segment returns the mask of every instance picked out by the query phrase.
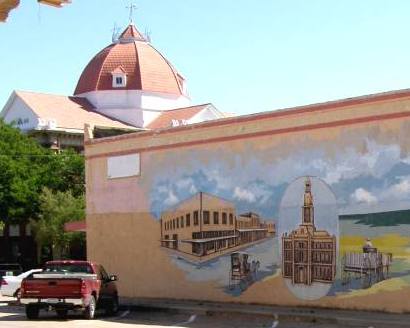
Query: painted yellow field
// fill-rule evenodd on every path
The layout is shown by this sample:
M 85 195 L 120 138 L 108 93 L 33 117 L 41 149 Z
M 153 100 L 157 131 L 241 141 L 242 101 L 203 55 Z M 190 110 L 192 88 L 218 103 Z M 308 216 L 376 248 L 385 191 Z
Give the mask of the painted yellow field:
M 393 261 L 399 259 L 410 263 L 410 238 L 399 234 L 387 234 L 376 237 L 371 240 L 373 246 L 377 248 L 380 252 L 393 254 Z M 365 296 L 382 292 L 387 292 L 398 291 L 409 286 L 408 279 L 403 278 L 393 278 L 381 281 L 371 286 L 370 288 L 350 291 L 346 293 L 340 293 L 336 296 L 339 298 L 347 298 L 361 296 Z M 361 236 L 341 236 L 340 241 L 340 254 L 342 255 L 347 252 L 362 252 L 362 248 L 366 240 Z
M 394 258 L 408 258 L 410 261 L 410 237 L 403 236 L 399 234 L 386 234 L 381 236 L 373 238 L 372 241 L 373 246 L 378 248 L 379 252 L 392 253 Z M 340 236 L 340 254 L 342 255 L 347 252 L 362 252 L 362 248 L 365 242 L 364 237 L 360 236 Z

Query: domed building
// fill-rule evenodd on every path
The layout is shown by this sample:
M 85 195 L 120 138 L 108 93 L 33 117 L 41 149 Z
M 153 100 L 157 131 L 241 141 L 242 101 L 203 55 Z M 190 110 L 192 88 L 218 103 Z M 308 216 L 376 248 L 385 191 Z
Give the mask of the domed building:
M 96 110 L 111 117 L 116 118 L 135 126 L 141 127 L 146 126 L 159 116 L 162 110 L 166 110 L 189 106 L 190 102 L 186 88 L 186 81 L 182 76 L 162 54 L 156 50 L 136 28 L 133 24 L 130 24 L 119 37 L 117 41 L 100 51 L 88 64 L 81 75 L 74 93 L 77 96 L 84 97 L 94 105 Z
M 211 104 L 192 105 L 188 95 L 185 79 L 161 53 L 154 48 L 146 37 L 131 22 L 116 40 L 96 54 L 85 67 L 79 79 L 73 96 L 58 95 L 14 90 L 0 113 L 0 118 L 7 123 L 14 123 L 19 129 L 35 138 L 44 146 L 58 151 L 65 148 L 73 148 L 79 152 L 83 151 L 84 137 L 84 128 L 86 124 L 93 127 L 94 137 L 99 137 L 153 129 L 164 129 L 225 117 Z M 6 226 L 4 236 L 0 235 L 0 246 L 4 240 L 10 241 L 0 250 L 0 260 L 15 262 L 19 253 L 35 262 L 36 252 L 28 254 L 25 250 L 35 250 L 33 237 L 26 225 L 22 224 Z M 81 232 L 82 226 L 66 229 Z M 22 249 L 11 245 L 25 245 Z
M 43 145 L 57 149 L 72 147 L 80 151 L 83 147 L 84 124 L 89 124 L 102 135 L 110 135 L 148 129 L 160 129 L 195 123 L 225 117 L 211 104 L 192 105 L 187 90 L 186 80 L 166 58 L 152 46 L 149 40 L 131 22 L 120 35 L 109 45 L 96 54 L 85 67 L 79 79 L 73 96 L 65 96 L 22 91 L 14 91 L 0 113 L 0 117 L 7 123 L 15 123 L 21 130 L 35 136 Z

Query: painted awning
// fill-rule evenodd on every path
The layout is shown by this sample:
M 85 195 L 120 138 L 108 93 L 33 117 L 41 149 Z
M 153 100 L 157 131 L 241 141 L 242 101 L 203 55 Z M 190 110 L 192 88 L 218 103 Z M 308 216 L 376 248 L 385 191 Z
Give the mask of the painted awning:
M 86 232 L 86 221 L 84 220 L 82 221 L 77 221 L 69 222 L 64 224 L 64 230 L 67 232 Z

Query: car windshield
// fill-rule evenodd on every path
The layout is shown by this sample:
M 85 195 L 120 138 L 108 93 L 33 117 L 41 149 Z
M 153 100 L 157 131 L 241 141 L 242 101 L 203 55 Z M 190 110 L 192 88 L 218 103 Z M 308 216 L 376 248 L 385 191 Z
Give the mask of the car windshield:
M 43 272 L 46 273 L 87 273 L 91 274 L 94 272 L 89 264 L 79 264 L 61 263 L 59 264 L 49 264 L 44 268 Z

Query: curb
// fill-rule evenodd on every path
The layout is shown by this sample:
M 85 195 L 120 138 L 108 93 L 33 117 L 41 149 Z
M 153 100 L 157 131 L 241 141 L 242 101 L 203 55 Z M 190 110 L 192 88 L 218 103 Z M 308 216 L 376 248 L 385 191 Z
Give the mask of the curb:
M 308 308 L 301 308 L 297 307 L 293 308 L 286 307 L 254 305 L 224 303 L 208 302 L 171 301 L 157 300 L 136 300 L 131 302 L 122 302 L 124 308 L 133 311 L 163 311 L 173 313 L 194 313 L 209 316 L 227 314 L 245 314 L 259 316 L 267 316 L 287 322 L 301 322 L 327 324 L 338 324 L 343 327 L 370 327 L 409 328 L 410 314 L 396 314 L 377 312 L 328 309 Z

